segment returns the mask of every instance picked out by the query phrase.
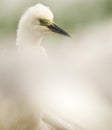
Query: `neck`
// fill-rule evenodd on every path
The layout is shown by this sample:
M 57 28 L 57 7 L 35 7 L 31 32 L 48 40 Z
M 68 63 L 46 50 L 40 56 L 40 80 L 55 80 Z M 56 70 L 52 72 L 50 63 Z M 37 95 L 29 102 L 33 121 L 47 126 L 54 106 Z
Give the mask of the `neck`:
M 34 56 L 41 55 L 45 55 L 45 51 L 43 47 L 42 48 L 41 43 L 43 38 L 42 34 L 36 33 L 33 32 L 33 34 L 31 31 L 27 31 L 20 29 L 19 28 L 17 35 L 17 41 L 16 43 L 18 47 L 18 52 L 19 50 L 20 54 L 24 55 L 23 54 L 31 57 Z
M 16 44 L 22 49 L 28 49 L 28 47 L 32 48 L 35 47 L 39 47 L 41 44 L 42 39 L 43 39 L 42 35 L 38 34 L 35 34 L 30 32 L 26 32 L 26 33 L 23 31 L 19 30 L 17 36 L 17 43 Z

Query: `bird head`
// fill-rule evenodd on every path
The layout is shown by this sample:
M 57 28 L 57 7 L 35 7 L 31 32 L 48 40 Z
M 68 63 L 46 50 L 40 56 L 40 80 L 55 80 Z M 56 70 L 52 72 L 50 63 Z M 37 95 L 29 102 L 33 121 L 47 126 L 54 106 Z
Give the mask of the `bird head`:
M 54 23 L 53 18 L 54 18 L 53 14 L 49 8 L 41 4 L 38 4 L 28 9 L 23 16 L 20 21 L 20 26 L 22 26 L 22 28 L 24 27 L 21 25 L 24 25 L 25 28 L 27 28 L 27 31 L 33 30 L 32 32 L 38 33 L 37 32 L 41 34 L 45 34 L 51 32 L 52 32 L 60 34 L 67 36 L 71 36 L 68 33 Z

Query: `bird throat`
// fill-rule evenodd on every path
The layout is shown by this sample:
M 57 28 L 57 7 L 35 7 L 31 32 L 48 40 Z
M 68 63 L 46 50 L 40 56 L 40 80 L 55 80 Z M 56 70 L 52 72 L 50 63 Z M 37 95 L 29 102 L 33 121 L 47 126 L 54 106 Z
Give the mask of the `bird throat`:
M 43 37 L 41 34 L 37 34 L 35 35 L 31 33 L 27 33 L 29 32 L 25 33 L 20 31 L 18 31 L 16 44 L 17 44 L 19 51 L 24 51 L 25 53 L 25 51 L 30 53 L 30 50 L 32 52 L 37 51 L 37 49 L 41 47 L 41 44 Z

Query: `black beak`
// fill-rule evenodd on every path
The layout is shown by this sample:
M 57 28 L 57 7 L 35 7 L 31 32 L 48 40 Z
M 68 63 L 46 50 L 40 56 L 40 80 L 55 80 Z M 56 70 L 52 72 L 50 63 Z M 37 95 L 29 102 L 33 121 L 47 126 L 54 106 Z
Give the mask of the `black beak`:
M 47 27 L 52 31 L 56 33 L 70 37 L 70 35 L 65 31 L 55 24 L 54 23 L 48 26 Z

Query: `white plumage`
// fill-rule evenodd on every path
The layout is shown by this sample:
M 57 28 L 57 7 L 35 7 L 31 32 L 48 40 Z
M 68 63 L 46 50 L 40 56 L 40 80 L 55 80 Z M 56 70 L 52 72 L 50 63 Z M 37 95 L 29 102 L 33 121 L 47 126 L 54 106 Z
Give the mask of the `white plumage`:
M 17 38 L 16 43 L 18 50 L 17 52 L 12 52 L 12 50 L 5 55 L 2 56 L 0 63 L 0 118 L 0 130 L 59 130 L 72 129 L 71 125 L 67 124 L 63 121 L 61 120 L 57 122 L 57 121 L 57 119 L 57 118 L 49 116 L 50 115 L 44 116 L 43 109 L 43 95 L 41 95 L 43 90 L 43 85 L 45 74 L 46 69 L 45 66 L 47 66 L 47 55 L 44 48 L 41 46 L 41 42 L 44 36 L 50 32 L 54 32 L 59 33 L 64 35 L 68 35 L 67 33 L 56 25 L 54 24 L 53 19 L 53 15 L 50 9 L 42 4 L 38 4 L 30 8 L 24 13 L 19 22 L 17 33 Z M 53 122 L 50 122 L 49 123 L 50 119 Z M 56 121 L 54 124 L 54 120 Z
M 54 116 L 50 113 L 52 115 L 51 117 L 48 113 L 46 117 L 44 114 L 40 109 L 44 109 L 42 107 L 42 102 L 44 105 L 44 100 L 43 102 L 44 96 L 42 91 L 43 85 L 45 72 L 46 72 L 47 60 L 46 61 L 47 55 L 45 49 L 41 44 L 43 37 L 47 34 L 54 32 L 68 36 L 69 36 L 65 31 L 53 23 L 53 14 L 49 8 L 41 4 L 34 5 L 36 6 L 31 7 L 24 13 L 19 22 L 17 33 L 17 37 L 16 46 L 17 44 L 20 60 L 20 65 L 22 65 L 22 68 L 23 72 L 22 72 L 24 79 L 24 85 L 23 85 L 27 94 L 26 98 L 28 98 L 28 102 L 25 107 L 27 110 L 27 105 L 28 103 L 28 107 L 30 107 L 33 113 L 32 115 L 35 114 L 33 122 L 36 123 L 37 128 L 32 128 L 31 130 L 57 130 L 65 130 L 69 129 L 74 130 L 74 129 L 70 124 L 65 122 L 61 119 L 57 120 L 58 118 Z
M 111 61 L 109 57 L 111 53 L 107 48 L 102 49 L 103 44 L 107 45 L 108 42 L 103 35 L 104 38 L 102 43 L 102 29 L 100 28 L 100 33 L 95 31 L 94 28 L 95 33 L 85 33 L 81 37 L 79 41 L 77 39 L 75 34 L 75 40 L 74 39 L 72 46 L 64 41 L 64 45 L 62 48 L 61 53 L 56 54 L 58 59 L 53 59 L 53 69 L 50 68 L 51 75 L 47 75 L 49 79 L 48 80 L 47 85 L 44 81 L 48 59 L 44 48 L 42 47 L 41 42 L 44 36 L 50 32 L 54 32 L 69 36 L 66 32 L 57 26 L 53 21 L 53 15 L 49 8 L 41 4 L 37 4 L 26 11 L 21 18 L 18 26 L 17 37 L 17 43 L 19 54 L 14 54 L 2 57 L 0 61 L 0 128 L 2 130 L 77 130 L 81 125 L 80 130 L 111 130 L 112 127 L 111 122 L 112 118 L 111 87 Z M 65 53 L 66 57 L 64 58 L 61 54 Z M 105 32 L 110 34 L 110 32 L 103 30 Z M 110 39 L 109 35 L 106 39 Z M 76 43 L 80 44 L 74 44 L 74 40 Z M 55 49 L 58 53 L 60 51 Z M 61 116 L 64 119 L 60 119 Z M 109 54 L 105 53 L 108 51 Z
M 21 18 L 18 26 L 17 35 L 17 40 L 16 44 L 18 45 L 19 49 L 20 52 L 24 52 L 25 54 L 25 52 L 30 55 L 33 53 L 39 53 L 43 54 L 45 53 L 45 49 L 41 46 L 41 42 L 43 38 L 46 33 L 47 32 L 49 31 L 47 27 L 41 26 L 40 27 L 39 19 L 50 19 L 48 20 L 53 21 L 53 15 L 49 8 L 41 4 L 38 4 L 30 8 L 25 12 Z
M 41 4 L 38 4 L 28 9 L 23 15 L 20 20 L 18 27 L 17 36 L 17 40 L 16 44 L 19 46 L 19 50 L 22 51 L 27 52 L 28 55 L 28 51 L 32 53 L 38 53 L 42 51 L 43 54 L 44 52 L 43 53 L 44 48 L 41 46 L 41 42 L 44 36 L 49 33 L 53 32 L 68 36 L 69 36 L 69 34 L 59 27 L 53 22 L 53 14 L 49 8 Z

